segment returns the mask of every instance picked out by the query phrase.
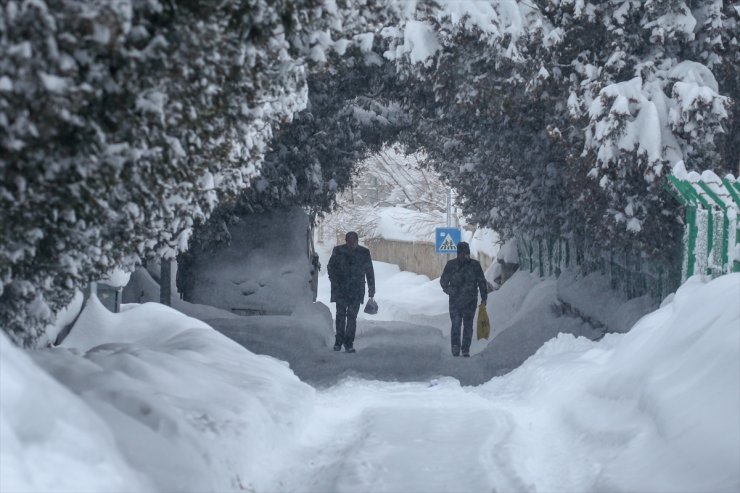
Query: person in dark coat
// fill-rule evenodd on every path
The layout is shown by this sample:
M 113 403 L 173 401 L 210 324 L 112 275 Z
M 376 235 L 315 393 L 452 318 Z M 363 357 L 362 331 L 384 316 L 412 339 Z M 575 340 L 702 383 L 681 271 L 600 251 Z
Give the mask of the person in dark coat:
M 375 285 L 374 272 L 370 253 L 368 249 L 358 245 L 358 236 L 356 232 L 348 232 L 345 236 L 346 243 L 335 247 L 327 265 L 328 274 L 331 284 L 331 302 L 336 302 L 336 336 L 334 350 L 339 352 L 343 344 L 347 352 L 354 353 L 353 345 L 356 329 L 356 319 L 365 294 L 365 278 L 367 281 L 369 298 L 375 297 Z
M 469 353 L 472 337 L 473 320 L 475 315 L 479 292 L 483 305 L 487 300 L 487 283 L 480 263 L 476 260 L 470 258 L 470 248 L 467 242 L 459 242 L 457 246 L 457 258 L 451 260 L 446 263 L 440 281 L 443 290 L 449 297 L 449 310 L 451 322 L 451 347 L 453 356 L 459 356 L 462 348 L 462 356 L 469 357 Z M 461 323 L 463 328 L 461 342 Z

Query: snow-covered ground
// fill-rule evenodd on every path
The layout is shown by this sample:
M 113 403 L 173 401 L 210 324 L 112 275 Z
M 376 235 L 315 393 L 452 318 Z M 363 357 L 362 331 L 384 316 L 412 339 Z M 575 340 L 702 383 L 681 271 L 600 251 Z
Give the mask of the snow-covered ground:
M 590 335 L 591 328 L 574 318 L 559 316 L 552 309 L 556 286 L 520 272 L 489 298 L 495 338 L 477 343 L 471 359 L 450 357 L 445 300 L 436 282 L 377 263 L 379 315 L 361 317 L 355 355 L 331 352 L 331 310 L 321 303 L 298 307 L 292 316 L 239 318 L 179 302 L 179 309 L 208 320 L 208 324 L 157 304 L 127 305 L 122 314 L 111 314 L 98 304 L 90 304 L 62 347 L 29 352 L 18 349 L 0 334 L 0 490 L 5 491 L 410 491 L 616 491 L 737 492 L 740 485 L 740 274 L 727 275 L 708 283 L 692 277 L 662 308 L 641 319 L 627 334 L 609 334 L 598 342 L 568 334 L 557 335 L 519 366 L 513 344 L 541 337 L 562 328 Z M 209 324 L 241 341 L 250 351 L 211 329 Z

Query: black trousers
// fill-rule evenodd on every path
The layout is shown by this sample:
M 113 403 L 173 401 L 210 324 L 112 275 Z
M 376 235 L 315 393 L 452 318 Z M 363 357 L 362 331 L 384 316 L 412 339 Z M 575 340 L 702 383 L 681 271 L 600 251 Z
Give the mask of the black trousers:
M 451 323 L 451 346 L 461 348 L 463 352 L 468 352 L 471 344 L 472 339 L 473 321 L 475 316 L 476 306 L 474 302 L 472 305 L 466 304 L 462 306 L 450 304 L 449 308 Z M 462 326 L 462 342 L 461 339 L 461 324 Z
M 338 301 L 336 304 L 336 319 L 335 323 L 336 331 L 336 345 L 340 345 L 344 344 L 345 348 L 352 348 L 355 337 L 356 329 L 356 321 L 359 310 L 360 304 Z

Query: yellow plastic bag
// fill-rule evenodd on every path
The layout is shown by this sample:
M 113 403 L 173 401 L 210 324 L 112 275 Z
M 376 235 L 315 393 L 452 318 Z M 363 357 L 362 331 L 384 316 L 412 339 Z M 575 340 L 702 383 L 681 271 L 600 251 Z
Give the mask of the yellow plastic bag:
M 490 332 L 490 323 L 485 304 L 480 304 L 477 321 L 477 339 L 488 339 Z

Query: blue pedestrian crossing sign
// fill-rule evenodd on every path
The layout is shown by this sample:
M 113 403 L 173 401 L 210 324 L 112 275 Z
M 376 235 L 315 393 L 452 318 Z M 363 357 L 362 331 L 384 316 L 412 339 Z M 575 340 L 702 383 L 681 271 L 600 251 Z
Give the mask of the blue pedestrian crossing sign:
M 436 228 L 435 235 L 435 253 L 442 254 L 456 254 L 457 250 L 457 245 L 461 240 L 461 230 L 458 228 L 444 227 L 446 228 Z

